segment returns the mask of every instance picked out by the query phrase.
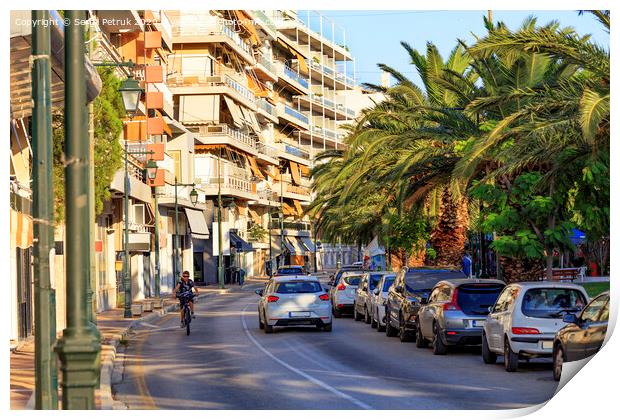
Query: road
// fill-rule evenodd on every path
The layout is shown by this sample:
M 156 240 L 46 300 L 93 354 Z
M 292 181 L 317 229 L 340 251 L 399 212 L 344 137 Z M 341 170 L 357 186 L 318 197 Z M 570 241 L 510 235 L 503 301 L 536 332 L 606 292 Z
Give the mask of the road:
M 124 370 L 122 381 L 114 386 L 115 399 L 121 401 L 130 409 L 444 409 L 494 409 L 517 408 L 541 403 L 552 397 L 557 385 L 552 379 L 550 360 L 522 362 L 519 371 L 511 374 L 504 371 L 501 356 L 495 366 L 483 365 L 478 348 L 451 351 L 447 356 L 434 356 L 430 349 L 417 349 L 414 343 L 403 343 L 350 318 L 335 319 L 332 333 L 319 331 L 313 328 L 276 329 L 274 334 L 268 335 L 259 329 L 256 311 L 258 297 L 252 292 L 258 285 L 246 284 L 243 290 L 211 298 L 196 306 L 196 316 L 190 337 L 180 328 L 178 313 L 169 314 L 154 323 L 144 324 L 129 338 L 124 356 Z

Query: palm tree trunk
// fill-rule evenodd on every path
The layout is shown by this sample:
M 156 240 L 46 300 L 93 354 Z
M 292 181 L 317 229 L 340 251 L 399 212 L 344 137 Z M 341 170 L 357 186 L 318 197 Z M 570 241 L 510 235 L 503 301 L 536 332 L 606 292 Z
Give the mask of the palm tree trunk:
M 438 223 L 431 234 L 431 244 L 437 253 L 436 265 L 441 266 L 453 266 L 460 267 L 467 235 L 467 228 L 469 219 L 468 210 L 468 202 L 465 197 L 455 200 L 447 187 L 442 192 L 442 197 Z
M 524 259 L 501 256 L 500 255 L 499 260 L 503 273 L 503 279 L 506 283 L 510 283 L 520 281 L 536 281 L 540 279 L 544 271 L 544 267 L 542 261 L 537 259 Z

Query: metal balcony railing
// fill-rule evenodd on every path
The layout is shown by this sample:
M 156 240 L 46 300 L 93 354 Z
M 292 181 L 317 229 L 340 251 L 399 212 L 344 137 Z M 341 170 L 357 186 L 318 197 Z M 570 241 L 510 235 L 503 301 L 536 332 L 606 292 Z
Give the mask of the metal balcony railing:
M 277 32 L 277 29 L 274 23 L 260 10 L 252 10 L 252 13 L 260 20 L 271 30 L 274 32 Z
M 188 75 L 182 74 L 184 75 L 176 75 L 168 78 L 168 85 L 172 87 L 181 86 L 228 86 L 234 90 L 243 97 L 254 103 L 256 102 L 256 95 L 251 90 L 227 75 L 207 76 Z
M 278 151 L 277 149 L 273 147 L 260 142 L 257 142 L 257 148 L 259 152 L 260 153 L 272 158 L 277 159 L 278 155 Z
M 283 224 L 284 229 L 300 231 L 311 231 L 311 223 L 305 222 L 300 222 L 284 221 Z M 271 229 L 280 229 L 281 225 L 279 219 L 272 219 L 271 224 Z
M 276 107 L 267 101 L 263 98 L 261 98 L 256 101 L 257 107 L 263 110 L 269 114 L 277 118 L 277 112 Z
M 243 133 L 238 130 L 231 127 L 226 124 L 221 124 L 213 126 L 199 126 L 199 135 L 204 137 L 227 136 L 237 141 L 245 144 L 253 148 L 257 148 L 257 143 L 256 139 L 248 135 Z
M 250 56 L 252 56 L 251 47 L 249 43 L 247 42 L 236 33 L 234 29 L 223 23 L 219 23 L 211 24 L 202 22 L 194 24 L 188 24 L 187 22 L 180 26 L 174 26 L 172 32 L 173 36 L 197 36 L 220 35 L 224 35 L 230 39 L 245 52 Z
M 283 151 L 290 154 L 306 159 L 310 159 L 310 153 L 296 146 L 288 144 L 289 143 L 282 142 L 281 144 L 280 142 Z
M 262 55 L 260 55 L 257 61 L 262 66 L 268 71 L 273 74 L 277 74 L 277 69 L 274 63 L 266 57 Z
M 305 124 L 308 124 L 309 121 L 307 116 L 303 114 L 299 111 L 294 109 L 288 105 L 284 104 L 284 112 L 289 115 L 301 121 Z
M 289 67 L 285 65 L 283 65 L 283 74 L 287 77 L 295 81 L 301 85 L 306 88 L 308 88 L 309 84 L 307 78 L 304 77 L 300 75 L 293 70 Z

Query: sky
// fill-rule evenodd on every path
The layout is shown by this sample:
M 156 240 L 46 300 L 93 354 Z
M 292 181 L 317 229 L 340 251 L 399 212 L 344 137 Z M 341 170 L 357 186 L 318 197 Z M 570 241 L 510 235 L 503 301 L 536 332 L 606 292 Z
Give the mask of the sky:
M 456 44 L 458 38 L 472 44 L 475 38 L 472 33 L 482 37 L 486 32 L 483 25 L 483 17 L 487 14 L 487 10 L 475 11 L 443 11 L 347 10 L 342 11 L 330 10 L 319 12 L 332 20 L 336 28 L 334 38 L 338 44 L 343 44 L 342 28 L 345 32 L 346 43 L 355 59 L 355 68 L 358 84 L 365 82 L 380 83 L 381 72 L 375 64 L 384 63 L 397 69 L 418 84 L 420 80 L 408 59 L 408 55 L 400 44 L 401 39 L 422 52 L 426 50 L 426 41 L 432 41 L 445 59 Z M 552 20 L 558 20 L 562 26 L 571 26 L 580 34 L 590 33 L 594 41 L 605 46 L 609 46 L 609 35 L 591 14 L 580 15 L 575 11 L 493 11 L 493 22 L 503 21 L 512 29 L 518 28 L 526 17 L 532 15 L 537 16 L 539 24 L 545 24 Z M 311 28 L 318 27 L 318 18 L 310 16 Z M 330 37 L 329 25 L 323 24 L 323 33 Z M 299 16 L 307 22 L 308 18 L 306 11 L 299 11 Z

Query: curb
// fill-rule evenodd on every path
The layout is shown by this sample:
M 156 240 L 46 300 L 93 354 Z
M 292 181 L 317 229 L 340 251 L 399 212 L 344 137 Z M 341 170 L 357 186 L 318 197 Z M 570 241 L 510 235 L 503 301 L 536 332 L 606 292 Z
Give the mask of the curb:
M 133 320 L 126 329 L 119 334 L 114 334 L 107 344 L 101 344 L 100 392 L 101 410 L 110 410 L 118 408 L 118 402 L 113 399 L 112 394 L 112 377 L 114 370 L 114 362 L 116 358 L 118 344 L 124 339 L 130 331 L 140 323 L 147 322 L 157 319 L 169 312 L 177 310 L 179 306 L 177 302 L 158 310 L 154 310 L 151 314 Z M 198 301 L 204 300 L 207 296 L 227 294 L 231 292 L 231 288 L 219 290 L 207 291 L 200 294 L 196 299 Z

